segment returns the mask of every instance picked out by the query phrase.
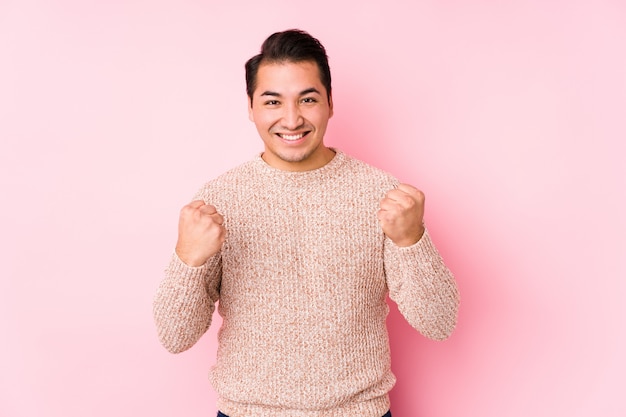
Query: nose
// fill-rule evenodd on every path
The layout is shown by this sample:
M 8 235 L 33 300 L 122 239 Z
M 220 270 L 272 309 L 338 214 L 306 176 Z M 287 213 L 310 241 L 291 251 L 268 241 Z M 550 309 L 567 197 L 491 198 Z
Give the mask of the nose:
M 301 126 L 304 120 L 302 116 L 301 112 L 298 106 L 294 104 L 292 104 L 284 107 L 283 119 L 282 123 L 285 128 L 290 130 L 294 130 Z

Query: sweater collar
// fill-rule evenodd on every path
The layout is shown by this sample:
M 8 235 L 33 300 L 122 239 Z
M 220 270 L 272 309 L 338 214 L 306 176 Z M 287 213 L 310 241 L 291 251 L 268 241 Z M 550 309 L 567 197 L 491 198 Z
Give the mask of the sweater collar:
M 326 177 L 339 168 L 345 161 L 348 157 L 341 150 L 331 147 L 329 148 L 335 152 L 335 156 L 326 165 L 312 170 L 304 171 L 286 171 L 271 166 L 264 161 L 261 157 L 262 153 L 259 153 L 253 161 L 262 174 L 278 177 L 303 178 L 312 179 L 318 177 Z

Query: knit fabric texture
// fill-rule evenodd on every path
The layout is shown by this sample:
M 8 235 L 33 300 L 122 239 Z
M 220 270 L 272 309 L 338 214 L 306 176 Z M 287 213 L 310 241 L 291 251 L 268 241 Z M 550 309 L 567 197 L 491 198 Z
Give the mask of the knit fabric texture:
M 172 353 L 182 352 L 193 346 L 209 327 L 216 304 L 223 321 L 218 337 L 217 360 L 210 373 L 210 380 L 218 395 L 218 408 L 231 417 L 279 416 L 290 417 L 352 416 L 359 417 L 380 417 L 390 408 L 388 393 L 396 382 L 391 370 L 389 342 L 385 322 L 388 312 L 387 295 L 396 302 L 400 311 L 409 323 L 426 337 L 442 341 L 450 335 L 456 324 L 459 297 L 455 281 L 426 232 L 414 246 L 398 247 L 384 235 L 376 216 L 380 201 L 398 182 L 393 176 L 335 149 L 336 155 L 329 163 L 319 169 L 303 172 L 288 172 L 269 167 L 260 156 L 229 171 L 206 184 L 195 197 L 215 206 L 225 219 L 227 238 L 220 252 L 200 267 L 188 267 L 174 254 L 154 299 L 154 316 L 161 343 Z

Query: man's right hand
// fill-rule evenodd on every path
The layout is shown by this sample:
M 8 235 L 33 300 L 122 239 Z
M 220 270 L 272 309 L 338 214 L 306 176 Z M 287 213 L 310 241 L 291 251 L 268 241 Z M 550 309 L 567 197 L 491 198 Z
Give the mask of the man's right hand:
M 226 237 L 226 230 L 223 226 L 224 217 L 219 214 L 214 206 L 207 204 L 201 200 L 196 200 L 181 208 L 178 230 L 178 240 L 176 246 L 176 253 L 181 260 L 186 264 L 193 267 L 202 266 L 212 256 L 219 252 Z

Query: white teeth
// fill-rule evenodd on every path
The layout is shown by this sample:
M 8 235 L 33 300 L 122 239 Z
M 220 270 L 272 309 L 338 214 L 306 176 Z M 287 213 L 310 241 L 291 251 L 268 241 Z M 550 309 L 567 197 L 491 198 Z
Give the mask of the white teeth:
M 283 139 L 290 140 L 297 140 L 303 137 L 305 135 L 301 134 L 295 135 L 290 135 L 282 134 L 280 135 Z

